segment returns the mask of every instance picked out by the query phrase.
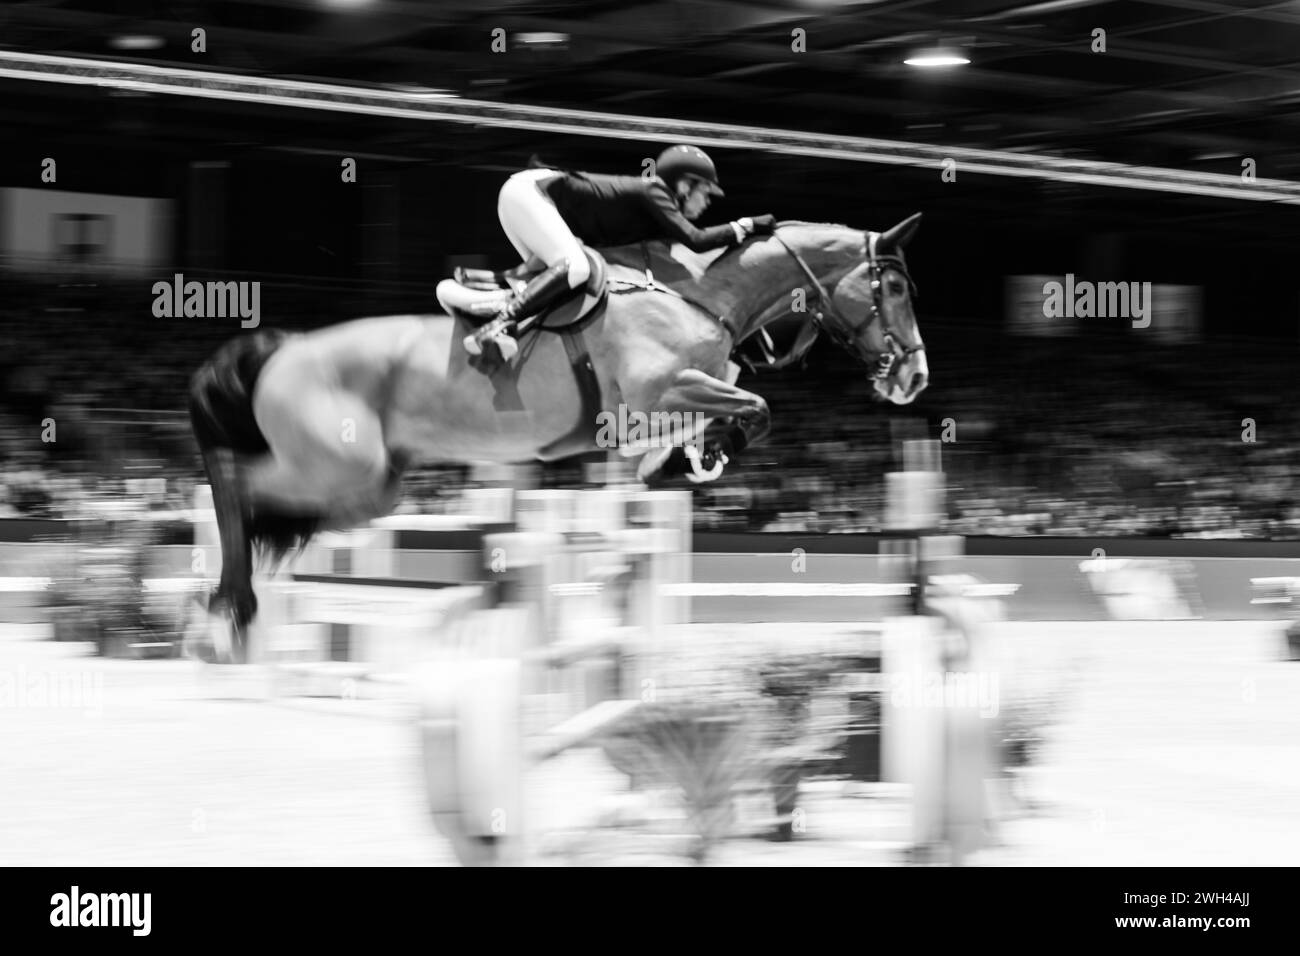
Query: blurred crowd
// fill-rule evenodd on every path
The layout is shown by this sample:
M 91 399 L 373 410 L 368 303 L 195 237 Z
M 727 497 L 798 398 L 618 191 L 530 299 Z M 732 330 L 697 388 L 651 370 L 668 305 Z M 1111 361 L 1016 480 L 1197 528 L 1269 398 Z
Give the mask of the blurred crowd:
M 698 530 L 817 532 L 878 531 L 883 523 L 885 473 L 902 467 L 896 451 L 904 439 L 939 438 L 946 484 L 946 529 L 962 534 L 1129 535 L 1300 538 L 1300 508 L 1295 483 L 1300 471 L 1300 426 L 1296 344 L 1239 341 L 1170 345 L 1145 339 L 1136 331 L 1057 339 L 1008 338 L 990 325 L 925 320 L 933 384 L 914 405 L 901 408 L 873 401 L 862 370 L 820 342 L 803 368 L 750 376 L 743 383 L 767 398 L 774 417 L 772 434 L 733 463 L 718 482 L 695 488 Z M 43 283 L 0 277 L 0 335 L 9 347 L 0 357 L 0 517 L 74 517 L 88 511 L 185 508 L 200 471 L 184 411 L 188 375 L 223 341 L 239 332 L 238 324 L 152 317 L 147 284 Z M 449 510 L 467 479 L 466 469 L 421 469 L 408 480 L 402 510 Z M 263 325 L 309 328 L 323 321 L 315 304 L 281 309 Z M 545 480 L 570 481 L 575 472 L 560 465 Z
M 1248 342 L 1169 345 L 1146 341 L 1136 332 L 1064 339 L 1029 339 L 957 325 L 928 329 L 933 384 L 912 408 L 893 408 L 871 402 L 862 375 L 842 366 L 843 379 L 805 373 L 750 385 L 768 398 L 777 422 L 772 440 L 746 454 L 753 472 L 737 469 L 701 494 L 704 527 L 822 532 L 879 531 L 885 508 L 884 473 L 903 467 L 896 451 L 903 439 L 939 439 L 946 486 L 946 530 L 963 534 L 1300 538 L 1300 419 L 1293 412 L 1300 394 L 1295 344 Z

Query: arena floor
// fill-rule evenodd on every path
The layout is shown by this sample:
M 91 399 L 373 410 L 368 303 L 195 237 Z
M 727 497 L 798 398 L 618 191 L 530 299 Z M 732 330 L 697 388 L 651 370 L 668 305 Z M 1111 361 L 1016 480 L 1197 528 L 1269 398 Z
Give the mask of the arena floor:
M 31 627 L 0 626 L 0 672 L 15 686 L 60 675 L 91 691 L 83 706 L 47 707 L 35 696 L 1 698 L 0 865 L 109 866 L 152 865 L 445 865 L 455 862 L 425 815 L 415 732 L 397 701 L 267 701 L 236 681 L 201 680 L 195 665 L 180 661 L 113 661 L 90 656 L 85 646 L 41 641 Z M 1300 855 L 1300 664 L 1283 661 L 1279 625 L 1271 622 L 1044 623 L 1006 625 L 1009 646 L 1025 672 L 1056 682 L 1066 693 L 1040 762 L 1022 776 L 1032 806 L 1006 815 L 998 843 L 968 860 L 976 865 L 1291 865 Z M 808 832 L 792 844 L 732 841 L 713 858 L 718 865 L 892 865 L 906 837 L 907 804 L 896 790 L 882 785 L 850 793 L 836 784 L 811 787 L 806 797 Z M 615 800 L 610 780 L 591 754 L 573 754 L 530 779 L 530 799 L 572 815 L 582 809 L 572 798 L 577 781 L 592 802 Z M 673 853 L 600 831 L 567 841 L 569 862 L 636 865 L 680 862 Z M 810 630 L 749 625 L 728 633 L 736 641 L 796 640 Z

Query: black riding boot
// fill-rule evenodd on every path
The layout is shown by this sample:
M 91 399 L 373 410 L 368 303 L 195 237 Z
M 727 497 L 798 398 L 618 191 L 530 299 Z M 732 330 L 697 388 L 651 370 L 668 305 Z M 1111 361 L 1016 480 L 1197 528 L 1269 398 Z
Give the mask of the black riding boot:
M 528 285 L 510 301 L 496 318 L 464 339 L 463 345 L 467 351 L 474 355 L 479 355 L 494 346 L 507 361 L 517 355 L 518 345 L 510 336 L 520 321 L 543 310 L 569 293 L 568 262 L 562 262 L 550 267 L 530 281 Z

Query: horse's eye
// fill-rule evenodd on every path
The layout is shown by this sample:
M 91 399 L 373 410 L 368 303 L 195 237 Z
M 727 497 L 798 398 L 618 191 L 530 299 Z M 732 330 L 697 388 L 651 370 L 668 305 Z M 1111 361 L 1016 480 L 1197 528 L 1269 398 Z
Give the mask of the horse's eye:
M 889 290 L 891 295 L 896 296 L 901 296 L 904 292 L 904 287 L 903 282 L 896 280 L 890 282 Z

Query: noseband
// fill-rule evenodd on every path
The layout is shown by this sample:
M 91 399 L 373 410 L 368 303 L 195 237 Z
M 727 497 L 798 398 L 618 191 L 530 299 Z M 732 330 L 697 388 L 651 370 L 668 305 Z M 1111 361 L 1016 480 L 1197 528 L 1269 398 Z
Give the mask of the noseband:
M 880 255 L 876 252 L 880 233 L 867 232 L 867 261 L 872 301 L 872 310 L 868 320 L 853 331 L 862 333 L 878 322 L 886 349 L 871 360 L 875 367 L 869 378 L 877 381 L 887 379 L 899 360 L 905 360 L 913 354 L 925 351 L 925 344 L 920 341 L 912 345 L 902 345 L 900 338 L 890 326 L 883 307 L 883 277 L 886 269 L 892 267 L 901 273 L 907 282 L 911 296 L 915 298 L 917 294 L 916 286 L 901 255 Z M 774 232 L 773 237 L 777 239 L 803 271 L 816 295 L 818 308 L 813 314 L 813 322 L 819 332 L 824 332 L 840 347 L 851 352 L 856 350 L 857 344 L 849 334 L 843 331 L 847 324 L 834 308 L 833 301 L 802 257 Z M 827 316 L 836 321 L 830 324 L 826 320 Z

